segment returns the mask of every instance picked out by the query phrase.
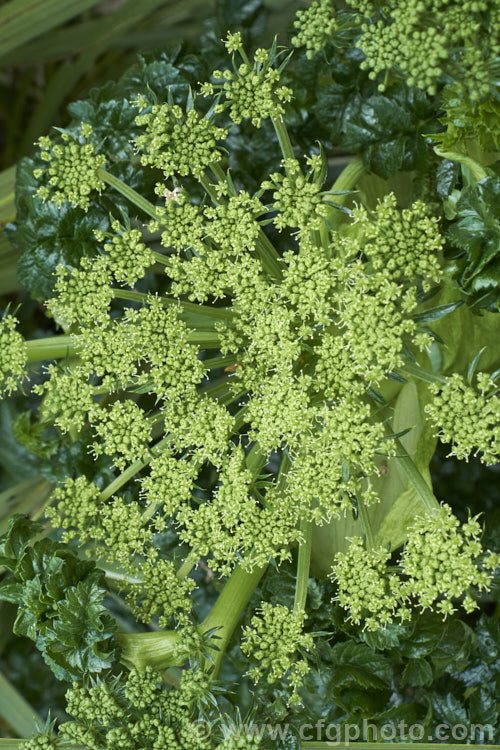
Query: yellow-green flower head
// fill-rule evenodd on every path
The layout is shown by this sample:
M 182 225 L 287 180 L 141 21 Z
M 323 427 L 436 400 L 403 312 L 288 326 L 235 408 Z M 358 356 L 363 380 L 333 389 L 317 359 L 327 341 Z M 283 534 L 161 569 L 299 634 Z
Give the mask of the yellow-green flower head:
M 280 372 L 263 380 L 256 388 L 248 405 L 248 411 L 251 427 L 249 434 L 251 440 L 256 440 L 266 454 L 278 448 L 284 443 L 288 445 L 293 444 L 299 434 L 308 427 L 311 419 L 308 391 L 310 380 L 307 376 L 296 378 L 291 375 L 286 376 Z
M 176 174 L 184 176 L 191 174 L 198 178 L 209 165 L 220 161 L 223 155 L 217 146 L 217 141 L 227 138 L 227 130 L 216 126 L 209 120 L 192 108 L 185 113 L 180 106 L 166 103 L 150 105 L 142 96 L 138 102 L 139 111 L 150 109 L 150 111 L 136 116 L 136 124 L 144 128 L 144 132 L 135 139 L 136 148 L 141 152 L 141 164 L 161 169 L 166 177 Z
M 17 389 L 19 382 L 26 377 L 27 353 L 27 346 L 23 337 L 16 329 L 18 321 L 13 315 L 7 314 L 0 319 L 0 398 L 6 394 L 8 395 L 13 391 Z
M 473 611 L 478 606 L 469 593 L 469 588 L 489 589 L 493 576 L 493 572 L 500 564 L 500 555 L 489 552 L 487 557 L 482 560 L 484 554 L 480 539 L 482 532 L 481 526 L 474 517 L 462 526 L 448 505 L 443 504 L 437 513 L 419 516 L 409 530 L 408 540 L 401 558 L 401 570 L 408 578 L 401 590 L 408 595 L 415 598 L 422 609 L 432 608 L 446 616 L 455 611 L 451 600 L 463 597 L 462 605 L 467 612 Z
M 328 258 L 323 249 L 316 246 L 309 239 L 309 235 L 304 233 L 301 238 L 299 253 L 297 254 L 292 251 L 285 252 L 283 256 L 284 270 L 281 291 L 295 308 L 302 321 L 324 325 L 328 323 L 332 317 L 334 310 L 331 296 L 337 284 L 336 274 L 338 262 Z
M 19 747 L 23 750 L 57 750 L 60 746 L 59 740 L 55 736 L 44 733 L 37 735 L 28 740 L 19 741 Z
M 56 269 L 57 277 L 55 288 L 56 295 L 48 302 L 47 307 L 50 314 L 65 327 L 78 323 L 82 327 L 99 325 L 108 320 L 109 306 L 113 297 L 113 291 L 111 287 L 112 278 L 106 258 L 102 257 L 92 260 L 84 256 L 80 261 L 80 268 L 70 270 L 59 264 Z
M 353 498 L 358 495 L 368 504 L 379 500 L 364 479 L 379 474 L 374 455 L 379 452 L 394 454 L 394 447 L 384 436 L 384 428 L 381 422 L 370 422 L 370 405 L 360 403 L 357 398 L 348 397 L 340 400 L 331 407 L 324 406 L 315 410 L 314 430 L 306 432 L 293 453 L 293 463 L 289 474 L 288 493 L 299 507 L 301 516 L 321 524 L 333 517 L 339 517 L 353 506 Z
M 315 369 L 312 384 L 315 391 L 322 394 L 326 400 L 330 401 L 348 395 L 360 395 L 365 391 L 366 386 L 357 374 L 353 365 L 347 338 L 338 334 L 324 333 L 314 351 L 316 358 Z
M 153 381 L 154 390 L 161 396 L 166 395 L 171 399 L 200 382 L 205 372 L 202 361 L 198 357 L 198 348 L 188 342 L 189 330 L 184 322 L 179 319 L 178 309 L 174 306 L 164 307 L 158 298 L 150 295 L 138 314 L 132 314 L 138 328 L 138 335 L 143 359 L 150 364 L 149 377 Z
M 361 537 L 353 537 L 346 552 L 337 552 L 330 576 L 337 586 L 337 594 L 335 599 L 349 614 L 349 618 L 356 626 L 364 622 L 363 629 L 371 631 L 383 628 L 396 620 L 404 621 L 410 618 L 411 612 L 405 603 L 405 598 L 401 594 L 400 581 L 397 575 L 389 572 L 387 563 L 392 554 L 384 546 L 370 550 L 366 549 Z
M 185 388 L 183 394 L 166 401 L 162 411 L 165 420 L 166 432 L 170 433 L 174 445 L 177 450 L 193 449 L 196 455 L 202 460 L 208 460 L 216 466 L 221 464 L 222 457 L 227 451 L 228 440 L 234 424 L 234 418 L 226 408 L 205 394 L 200 395 L 193 386 Z
M 120 283 L 132 286 L 140 279 L 144 277 L 147 270 L 154 262 L 153 250 L 143 242 L 141 231 L 137 229 L 125 230 L 117 220 L 111 225 L 115 233 L 111 237 L 111 241 L 106 242 L 103 248 L 110 258 L 110 267 L 115 279 Z M 96 230 L 95 237 L 101 242 L 107 235 Z
M 404 280 L 412 282 L 419 278 L 425 279 L 424 289 L 430 287 L 429 280 L 439 282 L 443 276 L 439 258 L 445 242 L 439 231 L 436 218 L 430 217 L 428 207 L 421 201 L 417 201 L 408 209 L 398 210 L 396 197 L 392 192 L 378 204 L 373 219 L 363 207 L 353 210 L 353 219 L 359 226 L 361 234 L 358 238 L 362 245 L 364 253 L 376 271 L 383 272 L 386 277 L 396 281 Z
M 105 185 L 98 171 L 106 165 L 106 159 L 104 155 L 96 154 L 94 144 L 86 142 L 93 132 L 91 125 L 82 123 L 80 130 L 80 136 L 77 138 L 64 131 L 61 135 L 63 144 L 55 143 L 47 136 L 41 137 L 36 144 L 40 147 L 40 158 L 47 163 L 43 169 L 34 170 L 35 179 L 44 179 L 46 184 L 41 185 L 35 194 L 44 200 L 49 200 L 59 206 L 67 202 L 86 211 L 88 210 L 92 193 L 96 192 L 100 195 Z
M 269 180 L 262 182 L 262 188 L 273 190 L 273 208 L 279 212 L 273 221 L 279 232 L 287 227 L 297 228 L 301 230 L 311 229 L 319 231 L 328 212 L 328 207 L 323 201 L 320 184 L 312 179 L 308 179 L 303 173 L 297 159 L 285 159 L 283 163 L 285 168 L 285 174 L 278 172 L 271 174 Z
M 211 220 L 206 226 L 206 233 L 218 246 L 223 252 L 237 255 L 247 250 L 253 250 L 260 231 L 260 225 L 255 219 L 266 210 L 259 199 L 250 195 L 247 191 L 241 191 L 235 196 L 230 196 L 229 200 L 214 207 L 207 206 L 204 210 L 204 216 Z
M 260 608 L 252 618 L 250 626 L 244 628 L 241 646 L 243 653 L 255 663 L 247 672 L 256 684 L 265 676 L 271 685 L 285 676 L 294 688 L 290 701 L 292 704 L 301 703 L 296 692 L 309 668 L 304 658 L 298 658 L 297 651 L 309 651 L 314 647 L 312 635 L 302 632 L 306 616 L 303 610 L 291 610 L 285 606 L 262 602 Z M 301 678 L 294 681 L 293 676 Z
M 413 310 L 417 305 L 413 289 L 403 293 L 398 285 L 381 273 L 369 278 L 361 278 L 341 295 L 339 309 L 339 324 L 352 356 L 353 370 L 369 383 L 379 383 L 385 376 L 385 372 L 403 365 L 403 337 L 407 336 L 411 339 L 416 333 L 416 324 L 406 313 Z
M 181 505 L 187 504 L 191 499 L 197 475 L 199 471 L 199 465 L 196 461 L 176 458 L 172 452 L 166 450 L 150 462 L 150 474 L 141 481 L 141 494 L 145 499 L 148 506 L 161 508 L 166 516 L 173 516 Z
M 167 249 L 172 248 L 179 252 L 186 249 L 192 249 L 199 253 L 206 249 L 204 241 L 206 230 L 203 213 L 199 205 L 191 203 L 186 193 L 180 192 L 176 198 L 166 198 L 166 206 L 157 206 L 156 211 L 158 219 L 149 223 L 149 230 L 153 233 L 165 228 L 161 236 L 161 245 Z M 158 184 L 154 191 L 159 195 L 165 195 L 165 188 L 164 184 Z
M 111 391 L 117 390 L 119 386 L 129 386 L 136 381 L 140 383 L 139 372 L 139 364 L 142 357 L 140 330 L 131 313 L 122 319 L 107 319 L 103 325 L 81 329 L 79 333 L 72 336 L 76 351 L 80 359 L 82 371 L 88 376 L 96 376 L 102 379 L 102 385 Z
M 82 475 L 74 479 L 67 477 L 62 484 L 55 488 L 51 497 L 51 505 L 46 510 L 46 514 L 50 520 L 53 527 L 63 529 L 62 541 L 66 542 L 78 536 L 82 544 L 93 538 L 96 526 L 98 522 L 101 504 L 99 488 Z
M 95 409 L 92 418 L 94 425 L 95 436 L 102 441 L 93 443 L 93 452 L 96 457 L 103 454 L 112 457 L 115 465 L 118 469 L 123 470 L 127 463 L 146 460 L 149 454 L 148 444 L 151 438 L 151 425 L 140 408 L 136 403 L 128 399 L 124 401 L 115 401 L 108 410 Z
M 172 281 L 171 294 L 176 297 L 186 295 L 189 300 L 202 303 L 212 298 L 223 298 L 228 292 L 231 285 L 231 267 L 234 262 L 231 257 L 217 252 L 209 252 L 201 256 L 195 255 L 188 259 L 184 259 L 178 256 L 169 257 L 168 274 Z
M 479 391 L 467 384 L 461 375 L 454 373 L 448 379 L 446 385 L 432 384 L 431 389 L 434 394 L 434 400 L 424 408 L 432 423 L 438 430 L 439 439 L 444 443 L 452 443 L 451 454 L 460 459 L 467 459 L 471 454 L 480 455 L 481 461 L 486 464 L 495 464 L 500 456 L 500 398 L 496 395 L 497 387 L 486 373 L 477 373 L 477 380 Z
M 33 386 L 33 391 L 44 397 L 39 410 L 40 419 L 45 422 L 51 422 L 64 433 L 71 429 L 80 431 L 84 425 L 89 411 L 94 408 L 94 387 L 89 384 L 87 376 L 77 369 L 66 372 L 60 370 L 54 365 L 49 365 L 47 369 L 50 378 L 42 384 Z
M 192 592 L 196 587 L 195 581 L 190 578 L 179 579 L 175 563 L 162 557 L 157 550 L 151 549 L 145 561 L 140 564 L 140 570 L 141 582 L 132 584 L 126 601 L 133 605 L 133 614 L 139 621 L 149 624 L 157 617 L 160 628 L 168 628 L 174 616 L 179 623 L 188 623 L 188 615 L 193 605 Z
M 326 46 L 337 26 L 335 15 L 335 10 L 332 4 L 331 0 L 314 0 L 307 9 L 299 9 L 296 14 L 296 18 L 293 25 L 297 31 L 290 41 L 294 47 L 306 47 L 306 58 L 311 59 Z
M 232 71 L 228 69 L 223 71 L 217 70 L 213 72 L 213 79 L 225 81 L 219 84 L 206 83 L 202 85 L 201 91 L 204 96 L 213 95 L 215 91 L 220 91 L 223 97 L 222 102 L 216 105 L 215 112 L 219 113 L 228 108 L 230 118 L 234 123 L 239 124 L 245 119 L 250 119 L 254 127 L 261 128 L 262 120 L 282 115 L 285 110 L 284 103 L 291 101 L 292 91 L 288 87 L 280 85 L 280 71 L 272 66 L 276 57 L 275 50 L 258 49 L 255 53 L 252 65 L 243 53 L 242 55 L 244 62 Z M 241 54 L 241 47 L 237 47 Z

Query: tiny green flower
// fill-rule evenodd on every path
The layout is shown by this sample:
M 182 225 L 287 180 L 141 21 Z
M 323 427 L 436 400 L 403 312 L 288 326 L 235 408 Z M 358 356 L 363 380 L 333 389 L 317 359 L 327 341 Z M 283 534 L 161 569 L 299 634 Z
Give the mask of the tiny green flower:
M 5 314 L 0 320 L 0 400 L 5 394 L 9 395 L 12 391 L 16 390 L 19 384 L 26 376 L 27 354 L 27 347 L 24 338 L 16 329 L 18 322 L 16 318 L 10 314 Z
M 74 206 L 87 211 L 90 205 L 90 197 L 93 192 L 101 193 L 106 185 L 99 175 L 99 170 L 106 165 L 106 159 L 104 155 L 96 154 L 94 144 L 86 142 L 93 132 L 90 125 L 82 123 L 79 137 L 73 136 L 66 132 L 61 133 L 63 144 L 55 143 L 47 136 L 41 137 L 37 143 L 41 150 L 40 157 L 47 164 L 44 168 L 35 170 L 34 174 L 37 179 L 45 178 L 46 182 L 38 188 L 36 195 L 44 200 L 49 200 L 59 206 L 68 201 Z

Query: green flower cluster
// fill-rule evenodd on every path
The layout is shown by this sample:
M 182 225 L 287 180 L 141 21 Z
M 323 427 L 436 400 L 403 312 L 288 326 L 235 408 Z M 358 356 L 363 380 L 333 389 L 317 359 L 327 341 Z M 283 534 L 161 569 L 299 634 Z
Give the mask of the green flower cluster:
M 250 196 L 248 192 L 243 190 L 236 195 L 230 196 L 228 201 L 212 207 L 207 206 L 204 210 L 205 217 L 211 221 L 206 225 L 206 235 L 217 244 L 221 252 L 236 256 L 246 250 L 253 250 L 261 228 L 255 218 L 266 211 L 259 198 Z
M 419 516 L 409 530 L 409 536 L 401 560 L 401 571 L 407 578 L 401 591 L 417 598 L 419 604 L 423 609 L 432 608 L 446 616 L 456 611 L 451 600 L 463 597 L 462 606 L 469 613 L 478 607 L 469 592 L 470 587 L 489 590 L 494 570 L 500 566 L 500 555 L 492 552 L 484 555 L 480 539 L 482 532 L 481 526 L 475 518 L 462 525 L 453 514 L 451 508 L 445 503 L 436 514 Z
M 279 232 L 288 227 L 297 228 L 302 231 L 309 229 L 319 231 L 328 212 L 328 207 L 321 192 L 321 185 L 317 177 L 319 171 L 317 163 L 313 156 L 307 162 L 313 166 L 308 175 L 304 175 L 298 160 L 290 158 L 283 160 L 285 175 L 278 172 L 271 174 L 269 180 L 262 182 L 262 188 L 266 190 L 273 190 L 273 207 L 278 213 L 273 221 Z
M 349 617 L 356 624 L 364 623 L 364 629 L 375 630 L 396 620 L 405 621 L 411 617 L 411 602 L 423 609 L 432 609 L 442 614 L 444 618 L 456 611 L 453 601 L 458 599 L 467 613 L 478 607 L 471 595 L 471 588 L 490 589 L 495 569 L 500 566 L 500 555 L 489 551 L 485 555 L 480 540 L 482 529 L 475 517 L 462 525 L 445 503 L 434 512 L 418 516 L 408 530 L 408 538 L 397 568 L 390 569 L 387 564 L 392 553 L 385 547 L 366 549 L 360 537 L 353 538 L 346 553 L 337 553 L 331 576 L 338 588 L 336 599 L 349 613 Z
M 336 601 L 349 613 L 349 618 L 356 626 L 364 622 L 364 629 L 371 631 L 383 628 L 396 620 L 405 621 L 411 616 L 411 611 L 401 594 L 399 576 L 395 573 L 390 573 L 387 566 L 392 553 L 384 546 L 367 551 L 361 537 L 353 537 L 347 550 L 336 554 L 331 576 L 337 587 Z
M 435 399 L 424 408 L 431 422 L 438 431 L 438 436 L 443 443 L 452 443 L 451 454 L 467 460 L 470 455 L 481 453 L 481 462 L 492 465 L 497 462 L 500 455 L 500 399 L 497 394 L 497 386 L 487 373 L 477 373 L 477 380 L 479 392 L 465 381 L 461 375 L 453 373 L 445 385 L 432 384 L 431 389 Z
M 66 695 L 67 712 L 73 719 L 60 725 L 57 746 L 61 748 L 67 743 L 86 746 L 91 750 L 161 750 L 168 747 L 184 750 L 203 750 L 215 748 L 214 742 L 201 736 L 197 730 L 198 702 L 210 694 L 208 679 L 198 670 L 184 670 L 179 688 L 168 688 L 164 683 L 161 674 L 148 667 L 143 673 L 133 670 L 127 675 L 85 686 L 74 683 Z M 48 750 L 50 746 L 35 744 L 36 750 Z M 28 741 L 20 747 L 28 747 Z
M 186 176 L 190 174 L 200 178 L 206 168 L 222 159 L 222 155 L 217 146 L 217 141 L 225 139 L 228 130 L 215 126 L 208 118 L 201 116 L 193 107 L 185 113 L 180 106 L 171 104 L 150 104 L 144 97 L 140 97 L 137 104 L 141 113 L 136 118 L 136 124 L 144 128 L 144 132 L 136 137 L 135 144 L 141 155 L 141 163 L 145 166 L 151 166 L 162 170 L 166 178 L 175 174 Z
M 47 308 L 50 314 L 66 328 L 74 324 L 92 327 L 96 324 L 107 323 L 109 307 L 114 294 L 110 285 L 112 278 L 107 259 L 103 257 L 92 260 L 84 256 L 80 261 L 80 268 L 69 269 L 62 265 L 57 266 L 57 280 L 55 286 L 56 296 L 49 301 Z
M 500 36 L 496 28 L 485 20 L 497 10 L 494 2 L 490 0 L 483 2 L 468 0 L 457 5 L 446 0 L 427 0 L 417 3 L 407 0 L 380 3 L 379 9 L 374 3 L 355 4 L 356 9 L 366 15 L 357 44 L 367 57 L 361 64 L 362 68 L 370 70 L 370 77 L 375 79 L 379 73 L 393 69 L 403 71 L 408 86 L 416 86 L 427 91 L 431 95 L 436 95 L 438 82 L 448 70 L 459 69 L 463 87 L 476 100 L 489 94 L 492 78 L 492 69 L 488 61 L 498 55 Z M 379 89 L 384 91 L 385 83 L 380 83 Z
M 156 207 L 156 214 L 158 218 L 149 223 L 149 230 L 153 233 L 165 228 L 161 235 L 161 244 L 167 249 L 172 248 L 179 252 L 188 249 L 201 252 L 205 249 L 204 238 L 207 232 L 201 207 L 190 202 L 188 196 L 184 191 L 179 193 L 176 197 L 166 197 L 168 192 L 163 184 L 157 184 L 156 193 L 166 198 L 166 205 Z
M 306 615 L 302 610 L 291 610 L 285 606 L 262 602 L 257 614 L 252 617 L 250 626 L 244 628 L 241 647 L 244 654 L 256 663 L 248 672 L 253 681 L 257 683 L 265 676 L 270 685 L 285 677 L 292 689 L 289 700 L 290 704 L 297 704 L 301 702 L 297 692 L 310 668 L 305 657 L 298 658 L 299 654 L 309 651 L 313 646 L 312 635 L 302 632 Z
M 54 365 L 49 365 L 47 371 L 49 378 L 40 384 L 33 386 L 32 391 L 37 394 L 44 397 L 39 410 L 39 416 L 42 422 L 52 423 L 64 433 L 70 431 L 79 432 L 84 426 L 88 413 L 92 411 L 95 405 L 94 398 L 94 387 L 89 384 L 87 376 L 78 369 L 63 371 Z
M 422 278 L 424 291 L 431 287 L 429 281 L 439 282 L 442 276 L 442 272 L 439 257 L 444 245 L 444 240 L 439 231 L 436 218 L 429 216 L 429 207 L 421 201 L 416 202 L 409 208 L 398 211 L 396 195 L 389 193 L 378 205 L 374 216 L 370 217 L 365 208 L 360 207 L 353 211 L 353 220 L 359 224 L 361 235 L 356 238 L 363 244 L 363 252 L 371 263 L 376 271 L 383 271 L 384 275 L 396 281 L 414 282 L 418 278 Z
M 106 163 L 105 155 L 96 154 L 94 144 L 86 142 L 93 134 L 92 126 L 82 122 L 79 137 L 74 137 L 65 131 L 61 135 L 64 145 L 53 143 L 49 136 L 42 136 L 37 143 L 40 148 L 40 158 L 47 163 L 46 167 L 33 171 L 36 179 L 45 178 L 47 183 L 38 188 L 36 195 L 43 200 L 49 200 L 59 206 L 68 201 L 74 206 L 87 211 L 90 204 L 90 197 L 93 192 L 101 193 L 104 188 L 105 184 L 99 174 L 99 169 L 103 168 Z
M 252 65 L 248 59 L 235 35 L 230 35 L 229 48 L 238 51 L 244 61 L 232 71 L 227 68 L 223 71 L 215 70 L 212 75 L 216 81 L 223 80 L 223 83 L 206 83 L 201 86 L 201 93 L 205 96 L 210 96 L 219 91 L 223 98 L 222 103 L 217 104 L 214 113 L 218 114 L 228 109 L 231 120 L 236 124 L 240 124 L 243 119 L 250 119 L 253 125 L 257 128 L 261 127 L 262 120 L 279 117 L 284 113 L 284 103 L 290 101 L 292 97 L 292 92 L 290 88 L 280 84 L 280 70 L 272 67 L 277 57 L 275 48 L 267 50 L 261 48 L 256 50 Z
M 125 469 L 126 464 L 145 460 L 149 453 L 148 445 L 151 438 L 151 422 L 145 417 L 142 409 L 130 399 L 125 401 L 115 401 L 108 410 L 95 409 L 90 419 L 93 424 L 96 441 L 93 445 L 93 452 L 96 457 L 104 454 L 113 458 L 114 465 L 121 470 Z
M 324 49 L 337 27 L 337 23 L 333 6 L 331 0 L 314 0 L 307 9 L 299 9 L 296 14 L 296 18 L 293 25 L 297 31 L 290 41 L 294 47 L 306 47 L 306 58 L 311 59 L 319 52 Z
M 110 259 L 110 268 L 117 282 L 128 285 L 133 286 L 137 280 L 143 278 L 147 269 L 154 263 L 154 255 L 150 247 L 143 242 L 141 230 L 135 229 L 125 229 L 116 221 L 111 224 L 115 234 L 110 235 L 98 230 L 94 232 L 97 240 L 101 242 L 108 238 L 112 241 L 105 242 L 104 249 Z
M 26 376 L 27 354 L 27 348 L 26 343 L 23 337 L 16 329 L 18 322 L 14 316 L 6 313 L 0 320 L 0 398 L 4 395 L 16 390 L 19 384 Z
M 81 474 L 75 479 L 67 477 L 64 482 L 55 488 L 52 494 L 52 504 L 46 508 L 46 514 L 54 528 L 63 528 L 62 542 L 67 542 L 78 537 L 82 543 L 93 539 L 96 523 L 98 523 L 101 503 L 100 498 L 100 489 L 92 482 L 90 482 Z
M 137 620 L 149 624 L 157 617 L 160 628 L 168 628 L 174 615 L 177 623 L 186 626 L 189 622 L 189 614 L 193 605 L 191 594 L 196 587 L 195 581 L 190 578 L 179 579 L 175 565 L 172 561 L 164 559 L 156 549 L 151 549 L 144 560 L 138 568 L 138 573 L 141 579 L 139 583 L 134 581 L 127 583 L 128 593 L 126 600 L 133 608 L 133 613 Z

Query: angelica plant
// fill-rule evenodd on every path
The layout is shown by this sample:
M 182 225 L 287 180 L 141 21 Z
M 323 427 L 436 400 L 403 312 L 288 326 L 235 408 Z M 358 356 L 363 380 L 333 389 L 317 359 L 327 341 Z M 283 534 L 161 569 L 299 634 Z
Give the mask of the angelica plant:
M 161 102 L 153 89 L 131 96 L 126 106 L 136 108 L 128 161 L 85 120 L 40 140 L 34 171 L 36 207 L 72 211 L 91 225 L 91 252 L 56 266 L 47 312 L 63 334 L 25 342 L 10 312 L 1 322 L 0 393 L 11 393 L 18 385 L 38 398 L 38 428 L 56 433 L 59 447 L 92 456 L 94 469 L 63 471 L 45 508 L 45 525 L 35 532 L 57 537 L 34 540 L 17 517 L 2 540 L 2 564 L 13 573 L 0 587 L 0 597 L 20 606 L 14 632 L 33 638 L 58 676 L 75 681 L 67 695 L 67 712 L 73 719 L 26 743 L 26 748 L 58 747 L 67 741 L 91 748 L 247 747 L 233 734 L 222 738 L 218 679 L 229 660 L 245 659 L 257 693 L 264 683 L 285 692 L 284 706 L 300 704 L 321 637 L 309 622 L 308 593 L 314 590 L 318 551 L 333 583 L 332 600 L 361 632 L 383 632 L 394 623 L 409 624 L 429 609 L 445 620 L 461 607 L 469 614 L 492 587 L 500 556 L 482 546 L 480 521 L 474 517 L 462 525 L 450 506 L 435 499 L 417 433 L 449 443 L 459 459 L 478 453 L 488 465 L 499 460 L 497 362 L 491 332 L 499 327 L 493 312 L 481 328 L 465 303 L 449 257 L 450 224 L 466 208 L 399 193 L 373 176 L 361 157 L 355 157 L 331 185 L 324 145 L 295 145 L 286 121 L 294 96 L 291 55 L 276 43 L 249 56 L 239 31 L 224 39 L 233 68 L 217 69 L 194 91 L 169 91 Z M 309 61 L 332 39 L 354 40 L 374 78 L 391 72 L 433 95 L 445 68 L 467 67 L 462 83 L 471 96 L 486 96 L 486 72 L 472 53 L 459 55 L 464 20 L 471 14 L 483 34 L 482 8 L 469 3 L 459 12 L 436 3 L 420 4 L 442 14 L 437 26 L 428 27 L 420 5 L 405 17 L 397 4 L 364 3 L 339 15 L 324 1 L 297 15 L 294 46 L 305 46 Z M 252 135 L 271 128 L 282 156 L 255 190 L 230 166 L 232 137 L 242 127 Z M 151 629 L 118 632 L 104 608 L 105 580 L 128 616 Z M 293 600 L 267 601 L 258 597 L 271 580 L 294 568 Z M 87 628 L 65 628 L 64 616 L 75 599 L 82 613 L 91 586 Z M 219 592 L 209 608 L 199 607 L 201 568 L 207 569 Z M 64 637 L 64 669 L 54 654 L 57 617 Z M 470 189 L 475 190 L 474 174 L 459 153 L 456 160 Z M 470 348 L 454 336 L 454 326 L 471 326 Z M 203 719 L 212 727 L 209 737 L 197 735 L 192 726 Z M 383 63 L 376 56 L 376 43 L 392 50 Z M 476 178 L 497 179 L 476 161 Z M 452 160 L 434 152 L 436 171 Z M 404 44 L 393 50 L 388 35 L 397 32 Z M 99 651 L 102 640 L 113 650 L 113 658 Z M 16 549 L 31 563 L 15 565 Z M 472 91 L 468 80 L 477 73 L 481 83 Z M 238 640 L 240 619 L 251 612 Z M 44 599 L 55 600 L 55 615 Z M 66 585 L 54 584 L 61 571 Z

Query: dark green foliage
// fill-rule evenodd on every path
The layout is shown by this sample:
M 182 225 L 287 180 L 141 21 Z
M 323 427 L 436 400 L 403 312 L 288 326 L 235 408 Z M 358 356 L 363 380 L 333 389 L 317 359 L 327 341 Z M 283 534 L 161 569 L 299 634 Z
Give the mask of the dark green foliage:
M 115 630 L 115 624 L 103 604 L 105 593 L 103 586 L 103 573 L 95 568 L 95 563 L 80 560 L 64 545 L 45 538 L 32 543 L 43 527 L 17 514 L 10 519 L 8 532 L 0 541 L 0 564 L 13 574 L 0 580 L 0 600 L 18 605 L 19 609 L 13 629 L 15 633 L 33 640 L 58 679 L 69 681 L 87 674 L 99 673 L 111 666 L 113 657 L 110 640 Z

